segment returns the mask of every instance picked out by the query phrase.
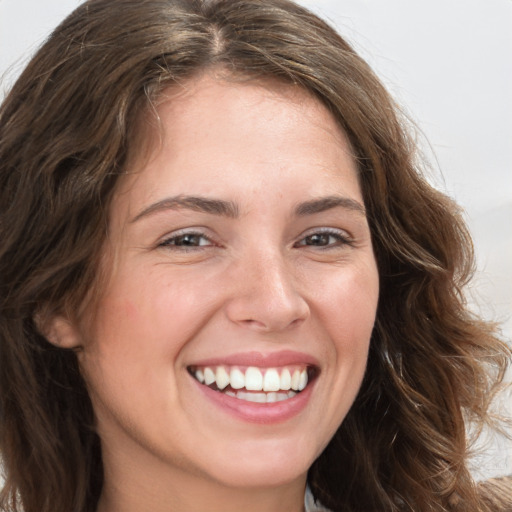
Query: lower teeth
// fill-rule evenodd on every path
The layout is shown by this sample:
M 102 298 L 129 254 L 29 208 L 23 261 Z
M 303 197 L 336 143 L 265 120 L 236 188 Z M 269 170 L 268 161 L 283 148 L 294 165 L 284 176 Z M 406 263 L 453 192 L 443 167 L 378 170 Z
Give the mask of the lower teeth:
M 231 397 L 251 402 L 262 403 L 269 403 L 282 401 L 294 397 L 297 393 L 294 391 L 282 392 L 256 393 L 252 392 L 236 391 L 226 391 L 225 394 Z

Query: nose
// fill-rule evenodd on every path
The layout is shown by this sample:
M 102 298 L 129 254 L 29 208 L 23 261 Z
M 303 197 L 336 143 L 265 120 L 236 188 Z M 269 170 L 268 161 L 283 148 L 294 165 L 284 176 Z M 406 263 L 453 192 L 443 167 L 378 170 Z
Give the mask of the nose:
M 248 262 L 236 264 L 236 272 L 231 277 L 233 281 L 231 296 L 226 305 L 226 312 L 229 320 L 241 326 L 261 332 L 274 332 L 283 331 L 298 326 L 308 318 L 310 311 L 308 303 L 299 289 L 298 277 L 292 268 L 293 264 L 285 262 L 282 257 L 275 255 L 253 255 Z

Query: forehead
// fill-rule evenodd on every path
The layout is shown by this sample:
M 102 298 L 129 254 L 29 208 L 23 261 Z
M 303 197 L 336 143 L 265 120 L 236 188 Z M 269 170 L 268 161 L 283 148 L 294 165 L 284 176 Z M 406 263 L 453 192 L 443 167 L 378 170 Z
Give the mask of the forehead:
M 207 74 L 198 78 L 167 89 L 161 96 L 152 114 L 140 129 L 140 136 L 148 141 L 148 150 L 130 166 L 129 172 L 118 188 L 118 196 L 137 187 L 147 189 L 141 193 L 151 200 L 163 189 L 171 187 L 175 193 L 208 193 L 212 182 L 223 181 L 227 191 L 236 185 L 254 188 L 267 178 L 274 178 L 277 173 L 285 179 L 300 175 L 305 176 L 304 167 L 309 173 L 309 185 L 312 189 L 329 180 L 337 187 L 340 181 L 340 167 L 350 172 L 342 177 L 357 182 L 357 171 L 351 148 L 347 138 L 330 112 L 318 99 L 301 87 L 276 80 L 228 80 Z M 178 183 L 182 190 L 175 189 Z
M 154 101 L 150 101 L 137 120 L 132 131 L 133 135 L 129 145 L 135 147 L 128 165 L 131 171 L 139 170 L 145 166 L 147 158 L 156 154 L 167 141 L 176 136 L 176 131 L 180 131 L 185 135 L 184 127 L 202 127 L 206 130 L 214 131 L 220 124 L 225 128 L 228 123 L 235 125 L 234 121 L 246 120 L 251 122 L 256 132 L 259 126 L 261 135 L 278 126 L 283 129 L 291 125 L 295 126 L 305 121 L 325 132 L 326 137 L 335 138 L 339 147 L 353 155 L 351 146 L 341 127 L 331 112 L 314 94 L 303 87 L 275 77 L 255 77 L 233 73 L 215 68 L 192 78 L 170 86 L 163 90 Z M 208 143 L 208 138 L 199 139 L 200 129 L 188 131 L 197 145 Z M 285 110 L 287 115 L 279 117 L 279 123 L 267 124 L 277 118 Z M 244 140 L 244 144 L 249 144 L 251 140 Z M 178 130 L 173 130 L 173 126 L 178 126 Z
M 196 79 L 189 81 L 179 88 L 173 87 L 164 92 L 159 103 L 158 112 L 179 119 L 181 123 L 201 125 L 206 129 L 221 125 L 225 128 L 231 125 L 237 130 L 241 121 L 254 129 L 251 135 L 258 139 L 257 135 L 272 134 L 276 131 L 279 135 L 292 126 L 295 129 L 309 125 L 325 131 L 326 136 L 335 137 L 340 146 L 347 145 L 346 138 L 334 117 L 318 98 L 302 87 L 276 78 L 243 78 L 212 74 L 205 74 Z

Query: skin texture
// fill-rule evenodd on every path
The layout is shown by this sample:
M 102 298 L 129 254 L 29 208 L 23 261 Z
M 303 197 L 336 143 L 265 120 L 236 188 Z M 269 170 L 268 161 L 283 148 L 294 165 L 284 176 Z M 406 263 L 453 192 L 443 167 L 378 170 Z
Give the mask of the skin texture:
M 105 252 L 108 280 L 88 327 L 55 317 L 49 337 L 62 346 L 82 347 L 79 358 L 96 413 L 105 466 L 105 484 L 99 511 L 133 511 L 302 510 L 307 470 L 331 438 L 353 402 L 364 373 L 378 299 L 378 275 L 354 161 L 347 140 L 325 108 L 305 92 L 292 86 L 272 83 L 228 82 L 206 75 L 191 82 L 180 92 L 170 91 L 157 108 L 163 132 L 149 157 L 121 181 L 111 208 L 110 231 Z M 246 421 L 207 398 L 186 368 L 201 361 L 246 353 L 271 354 L 292 350 L 316 362 L 319 375 L 311 385 L 309 401 L 296 413 L 281 422 Z M 235 211 L 227 215 L 162 204 L 162 199 L 189 196 L 228 201 Z M 298 205 L 325 197 L 343 197 L 342 203 L 319 212 L 296 212 Z

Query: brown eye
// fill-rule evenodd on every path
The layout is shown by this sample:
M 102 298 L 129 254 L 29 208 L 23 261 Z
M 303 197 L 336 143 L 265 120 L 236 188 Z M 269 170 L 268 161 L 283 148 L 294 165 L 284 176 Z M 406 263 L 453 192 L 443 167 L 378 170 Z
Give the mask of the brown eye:
M 326 246 L 336 242 L 337 240 L 333 236 L 329 234 L 322 233 L 320 234 L 314 234 L 309 236 L 304 239 L 304 245 L 319 246 Z
M 331 248 L 346 245 L 350 245 L 351 243 L 350 239 L 342 231 L 319 231 L 306 236 L 297 243 L 295 247 L 308 247 Z
M 160 246 L 167 247 L 171 246 L 178 247 L 199 247 L 212 245 L 211 241 L 206 237 L 202 234 L 198 233 L 184 233 L 186 234 L 177 235 L 167 239 L 160 244 Z

